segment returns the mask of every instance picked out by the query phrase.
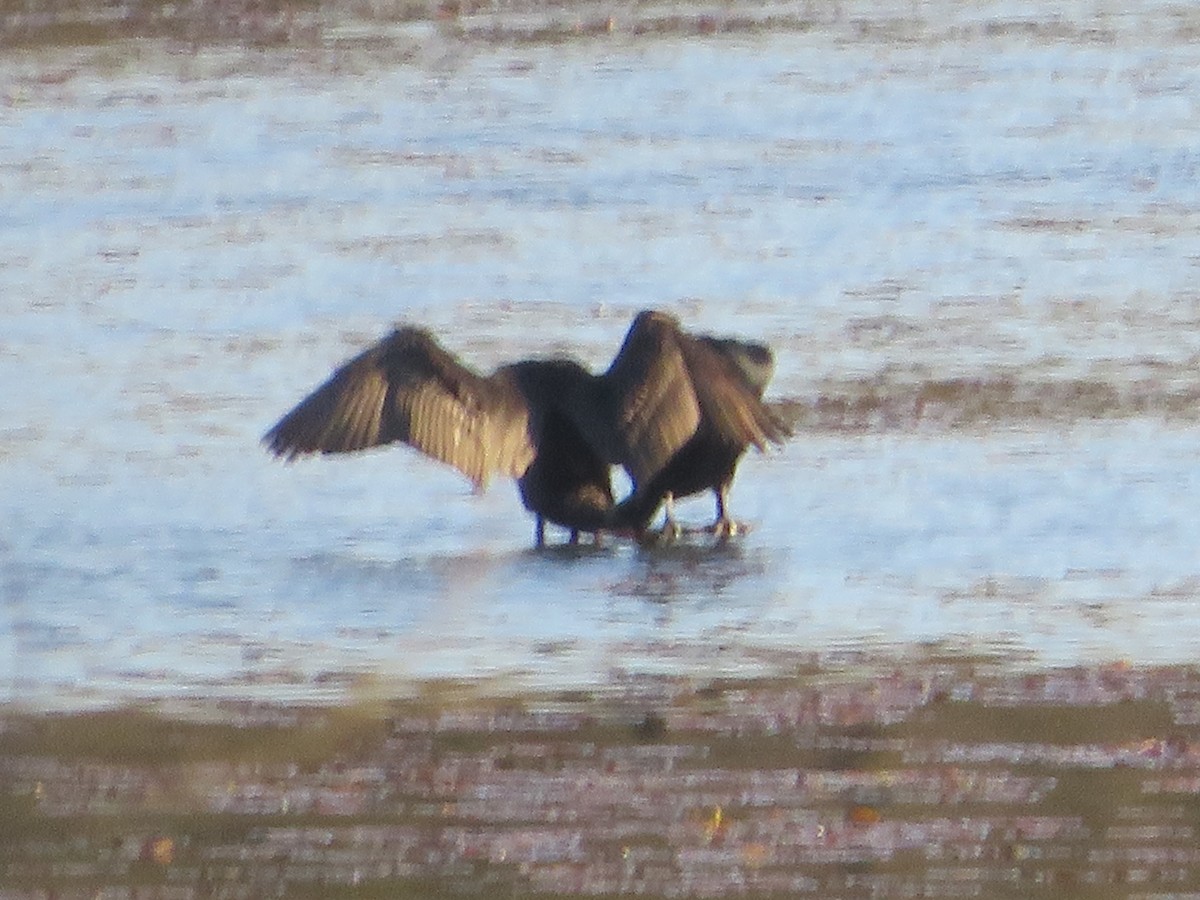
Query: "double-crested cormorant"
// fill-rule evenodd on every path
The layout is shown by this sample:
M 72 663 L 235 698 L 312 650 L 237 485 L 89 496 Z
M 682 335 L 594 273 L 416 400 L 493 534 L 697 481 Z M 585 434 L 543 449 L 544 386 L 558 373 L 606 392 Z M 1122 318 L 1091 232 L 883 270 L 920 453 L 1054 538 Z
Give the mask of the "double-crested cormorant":
M 566 398 L 595 377 L 571 360 L 529 360 L 503 366 L 483 377 L 463 365 L 424 329 L 403 326 L 336 370 L 329 379 L 288 413 L 263 438 L 270 451 L 290 461 L 303 454 L 351 452 L 399 441 L 459 470 L 481 491 L 496 474 L 516 478 L 524 504 L 537 516 L 537 541 L 543 544 L 545 519 L 570 529 L 574 541 L 580 531 L 598 532 L 608 521 L 613 504 L 609 467 L 581 437 L 574 423 Z
M 503 366 L 484 377 L 464 366 L 424 329 L 403 326 L 335 371 L 332 376 L 279 421 L 263 438 L 270 451 L 288 460 L 304 454 L 350 452 L 400 440 L 461 471 L 481 490 L 495 474 L 516 478 L 524 505 L 537 517 L 537 544 L 543 544 L 545 520 L 571 529 L 573 541 L 581 531 L 642 529 L 668 492 L 681 495 L 717 485 L 705 454 L 736 446 L 721 485 L 727 485 L 738 457 L 752 444 L 761 448 L 784 437 L 786 430 L 762 402 L 736 353 L 719 350 L 724 342 L 685 335 L 674 316 L 645 311 L 636 318 L 608 371 L 597 376 L 570 359 L 527 360 Z M 614 505 L 609 474 L 612 463 L 625 467 L 637 489 L 625 509 Z
M 676 344 L 703 410 L 693 434 L 648 480 L 636 482 L 634 492 L 613 510 L 615 527 L 644 531 L 661 504 L 666 506 L 665 534 L 677 534 L 680 529 L 674 520 L 673 499 L 711 490 L 716 499 L 716 518 L 710 530 L 719 535 L 732 536 L 743 527 L 728 515 L 728 493 L 738 464 L 751 444 L 762 450 L 767 443 L 780 443 L 791 434 L 791 429 L 770 406 L 761 401 L 775 368 L 771 350 L 763 344 L 686 333 L 675 319 L 661 314 L 648 314 L 658 316 L 663 338 Z

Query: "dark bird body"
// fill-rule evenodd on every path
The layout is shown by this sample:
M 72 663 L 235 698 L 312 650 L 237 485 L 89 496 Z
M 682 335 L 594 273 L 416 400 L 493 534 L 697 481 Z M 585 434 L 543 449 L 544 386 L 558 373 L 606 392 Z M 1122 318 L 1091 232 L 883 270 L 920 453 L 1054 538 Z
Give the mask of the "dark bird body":
M 714 486 L 712 457 L 720 451 L 726 487 L 738 459 L 750 444 L 760 448 L 782 439 L 787 430 L 771 414 L 733 353 L 720 350 L 721 340 L 686 336 L 672 316 L 646 311 L 636 318 L 608 371 L 597 376 L 570 359 L 527 360 L 503 366 L 487 377 L 477 374 L 448 352 L 424 329 L 403 326 L 345 364 L 274 426 L 263 439 L 272 452 L 288 460 L 309 453 L 352 452 L 398 440 L 460 470 L 481 490 L 495 474 L 516 478 L 523 503 L 536 516 L 538 544 L 543 543 L 545 520 L 568 528 L 574 541 L 580 531 L 641 530 L 664 498 Z M 624 466 L 637 488 L 627 505 L 615 506 L 609 477 L 612 464 Z
M 728 493 L 738 465 L 751 444 L 763 449 L 764 442 L 781 443 L 792 431 L 761 399 L 775 369 L 772 351 L 763 344 L 703 335 L 691 335 L 676 327 L 672 338 L 680 343 L 691 379 L 703 399 L 702 408 L 711 412 L 702 416 L 693 434 L 651 479 L 636 486 L 635 491 L 614 510 L 613 521 L 623 528 L 644 531 L 660 506 L 666 503 L 666 531 L 677 531 L 673 508 L 674 499 L 712 490 L 716 503 L 716 517 L 711 529 L 726 536 L 734 533 L 741 527 L 728 515 Z M 746 427 L 727 411 L 732 408 L 754 421 L 752 427 Z
M 529 361 L 512 365 L 517 383 L 531 410 L 531 432 L 535 437 L 536 455 L 517 483 L 522 502 L 536 517 L 536 543 L 541 547 L 545 542 L 544 523 L 548 521 L 571 530 L 572 544 L 578 539 L 579 532 L 598 533 L 609 524 L 614 502 L 610 474 L 611 467 L 581 435 L 576 420 L 564 406 L 594 387 L 596 378 L 572 360 Z

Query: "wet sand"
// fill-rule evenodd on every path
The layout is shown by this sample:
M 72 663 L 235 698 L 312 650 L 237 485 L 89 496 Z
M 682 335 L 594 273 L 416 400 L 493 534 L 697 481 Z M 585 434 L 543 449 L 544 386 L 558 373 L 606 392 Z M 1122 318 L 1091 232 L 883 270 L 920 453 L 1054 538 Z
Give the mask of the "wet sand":
M 861 659 L 794 661 L 794 674 L 768 680 L 636 679 L 601 692 L 498 698 L 450 683 L 427 685 L 419 697 L 333 708 L 230 704 L 163 711 L 131 710 L 55 716 L 10 713 L 0 719 L 0 897 L 508 896 L 805 896 L 849 899 L 881 896 L 1182 897 L 1200 889 L 1200 740 L 1200 672 L 1190 668 L 1139 668 L 1128 664 L 1016 673 L 999 661 L 933 653 L 887 666 Z

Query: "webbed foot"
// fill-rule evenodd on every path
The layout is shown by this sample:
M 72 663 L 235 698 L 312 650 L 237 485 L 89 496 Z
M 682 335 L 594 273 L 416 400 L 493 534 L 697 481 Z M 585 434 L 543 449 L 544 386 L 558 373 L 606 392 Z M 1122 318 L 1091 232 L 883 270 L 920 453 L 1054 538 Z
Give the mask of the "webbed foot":
M 675 520 L 666 521 L 660 530 L 660 539 L 666 542 L 674 542 L 682 539 L 687 532 L 687 528 Z
M 714 535 L 720 541 L 725 541 L 740 535 L 744 535 L 751 530 L 749 525 L 726 517 L 720 517 L 704 530 Z

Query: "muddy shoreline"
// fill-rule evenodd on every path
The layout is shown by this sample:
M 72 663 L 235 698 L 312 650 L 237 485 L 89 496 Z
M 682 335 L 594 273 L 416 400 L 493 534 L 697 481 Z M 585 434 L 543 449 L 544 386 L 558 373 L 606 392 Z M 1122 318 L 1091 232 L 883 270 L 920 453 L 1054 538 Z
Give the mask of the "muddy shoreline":
M 428 684 L 421 696 L 332 707 L 231 703 L 171 713 L 134 709 L 68 714 L 6 713 L 0 721 L 0 888 L 4 897 L 136 896 L 157 897 L 546 895 L 551 896 L 926 896 L 1148 896 L 1200 889 L 1200 854 L 1194 849 L 1200 806 L 1200 669 L 1125 664 L 1018 673 L 981 661 L 949 659 L 888 667 L 801 670 L 780 678 L 747 681 L 640 678 L 603 690 L 488 698 L 464 685 Z

